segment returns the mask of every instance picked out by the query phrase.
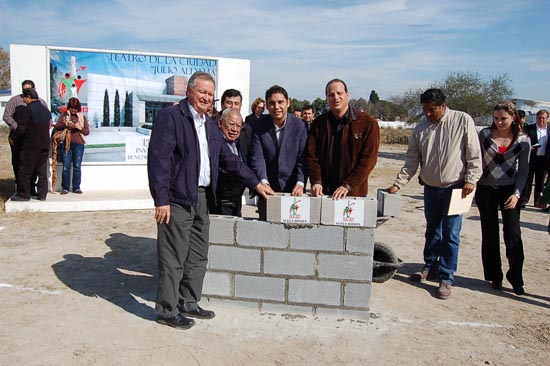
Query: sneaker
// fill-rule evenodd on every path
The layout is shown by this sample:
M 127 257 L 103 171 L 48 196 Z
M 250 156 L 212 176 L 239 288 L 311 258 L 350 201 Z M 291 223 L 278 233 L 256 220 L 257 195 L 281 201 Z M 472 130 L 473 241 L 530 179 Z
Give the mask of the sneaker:
M 437 298 L 444 300 L 448 299 L 451 295 L 451 288 L 452 288 L 451 284 L 450 284 L 446 282 L 441 282 L 437 291 Z

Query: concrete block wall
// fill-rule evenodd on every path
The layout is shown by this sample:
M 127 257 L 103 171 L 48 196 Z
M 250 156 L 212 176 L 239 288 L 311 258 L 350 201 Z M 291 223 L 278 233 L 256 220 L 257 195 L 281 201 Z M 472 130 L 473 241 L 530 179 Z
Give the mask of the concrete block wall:
M 368 319 L 369 312 L 374 244 L 374 227 L 367 228 L 313 225 L 289 225 L 232 217 L 211 215 L 209 262 L 203 290 L 205 298 L 249 304 L 263 312 L 279 312 L 312 315 L 332 315 Z

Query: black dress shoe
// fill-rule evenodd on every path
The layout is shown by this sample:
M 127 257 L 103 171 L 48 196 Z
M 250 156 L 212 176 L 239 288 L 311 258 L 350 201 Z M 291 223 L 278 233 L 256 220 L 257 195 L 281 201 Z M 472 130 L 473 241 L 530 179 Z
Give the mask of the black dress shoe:
M 502 281 L 492 281 L 491 284 L 493 289 L 497 290 L 501 290 L 502 288 Z
M 11 201 L 30 201 L 30 197 L 28 198 L 24 198 L 18 195 L 16 195 L 11 198 Z
M 186 316 L 202 319 L 211 319 L 215 317 L 215 313 L 212 311 L 207 310 L 203 309 L 200 306 L 195 309 L 191 311 L 184 312 L 183 314 Z
M 520 296 L 525 294 L 525 292 L 523 286 L 513 286 L 513 291 L 515 294 Z
M 175 316 L 170 318 L 158 317 L 156 320 L 157 323 L 173 327 L 179 329 L 188 329 L 192 327 L 195 323 L 193 319 L 191 319 L 187 318 L 180 314 L 178 314 Z

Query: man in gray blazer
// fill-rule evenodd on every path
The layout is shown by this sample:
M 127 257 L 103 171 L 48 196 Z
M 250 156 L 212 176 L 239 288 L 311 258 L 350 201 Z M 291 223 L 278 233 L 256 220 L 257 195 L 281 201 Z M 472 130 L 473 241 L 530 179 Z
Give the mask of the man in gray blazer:
M 294 196 L 301 196 L 304 192 L 304 185 L 306 176 L 305 167 L 306 148 L 308 132 L 304 121 L 288 113 L 290 103 L 287 92 L 282 86 L 274 85 L 266 91 L 266 102 L 269 115 L 265 115 L 255 122 L 252 140 L 252 150 L 249 158 L 251 167 L 264 184 L 269 184 L 275 192 L 285 192 L 290 193 Z M 261 221 L 266 219 L 266 207 L 265 200 L 261 199 L 258 202 L 258 210 Z

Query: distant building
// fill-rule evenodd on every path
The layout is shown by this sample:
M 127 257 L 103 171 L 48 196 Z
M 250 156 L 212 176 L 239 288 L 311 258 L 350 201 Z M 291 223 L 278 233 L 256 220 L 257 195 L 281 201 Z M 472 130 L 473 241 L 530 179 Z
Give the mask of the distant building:
M 526 124 L 530 124 L 535 123 L 536 114 L 540 109 L 550 110 L 550 102 L 538 101 L 516 98 L 512 98 L 511 101 L 515 103 L 517 109 L 526 111 Z

